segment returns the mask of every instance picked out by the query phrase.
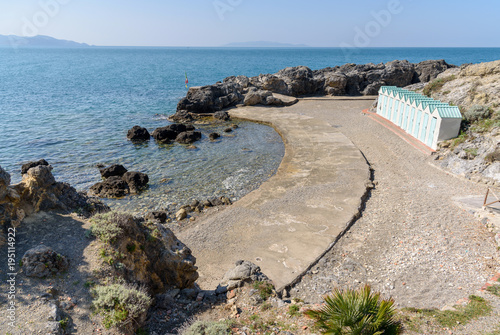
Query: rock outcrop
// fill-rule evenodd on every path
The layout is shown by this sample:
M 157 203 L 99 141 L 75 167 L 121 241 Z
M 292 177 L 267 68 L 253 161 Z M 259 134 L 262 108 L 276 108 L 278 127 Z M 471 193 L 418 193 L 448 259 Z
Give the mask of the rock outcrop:
M 129 194 L 136 194 L 147 188 L 149 180 L 148 175 L 140 172 L 128 172 L 126 168 L 121 165 L 111 165 L 111 166 L 100 169 L 101 176 L 104 180 L 94 185 L 90 188 L 89 193 L 95 196 L 103 198 L 118 198 L 123 197 Z
M 304 66 L 291 67 L 283 69 L 274 74 L 263 74 L 249 78 L 244 76 L 228 77 L 221 83 L 200 87 L 192 87 L 185 98 L 181 99 L 177 107 L 177 112 L 170 119 L 176 122 L 189 122 L 201 115 L 218 112 L 226 108 L 241 104 L 248 106 L 258 105 L 281 106 L 286 106 L 297 101 L 289 98 L 310 95 L 375 95 L 381 86 L 386 85 L 404 86 L 433 79 L 440 73 L 454 66 L 448 64 L 443 60 L 412 64 L 407 61 L 394 61 L 383 64 L 367 64 L 363 65 L 349 64 L 314 71 Z
M 119 260 L 123 266 L 115 267 L 115 271 L 128 282 L 144 285 L 150 293 L 156 294 L 164 292 L 169 289 L 176 288 L 180 289 L 193 287 L 198 276 L 195 257 L 191 255 L 191 250 L 180 241 L 176 237 L 171 230 L 158 223 L 145 222 L 130 215 L 111 212 L 106 214 L 96 216 L 92 219 L 93 223 L 92 233 L 102 231 L 110 226 L 114 227 L 115 238 L 110 241 L 110 247 L 116 252 L 124 256 Z
M 22 177 L 21 183 L 14 185 L 10 185 L 10 175 L 0 167 L 0 226 L 4 227 L 8 225 L 18 226 L 25 217 L 34 213 L 42 211 L 50 211 L 55 210 L 69 213 L 70 212 L 76 211 L 82 215 L 88 217 L 98 212 L 104 212 L 109 211 L 109 207 L 101 203 L 98 199 L 89 197 L 86 194 L 77 192 L 73 187 L 66 183 L 57 182 L 52 174 L 52 166 L 43 164 L 39 165 L 35 164 L 31 164 L 32 167 L 26 170 Z
M 26 276 L 42 278 L 55 275 L 68 269 L 69 265 L 69 262 L 66 257 L 57 253 L 51 248 L 44 245 L 41 245 L 26 251 L 22 258 L 22 269 Z
M 201 139 L 201 132 L 195 131 L 195 127 L 192 125 L 188 125 L 177 123 L 173 124 L 155 129 L 152 135 L 155 140 L 160 143 L 164 144 L 168 144 L 174 141 L 183 144 L 188 144 L 192 143 Z

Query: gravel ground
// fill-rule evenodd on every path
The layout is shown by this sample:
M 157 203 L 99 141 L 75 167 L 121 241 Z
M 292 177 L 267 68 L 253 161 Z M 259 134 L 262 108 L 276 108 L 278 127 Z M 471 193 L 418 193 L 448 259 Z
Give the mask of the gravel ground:
M 460 195 L 480 195 L 485 193 L 486 186 L 476 184 L 443 172 L 432 165 L 433 158 L 419 152 L 390 131 L 363 114 L 354 104 L 339 102 L 326 109 L 323 102 L 318 101 L 317 107 L 305 113 L 323 119 L 339 129 L 361 150 L 374 170 L 374 182 L 376 186 L 372 192 L 362 216 L 342 239 L 290 291 L 290 295 L 312 303 L 322 301 L 321 296 L 330 292 L 333 287 L 356 287 L 368 283 L 376 290 L 394 298 L 398 307 L 439 308 L 456 304 L 459 300 L 477 292 L 500 268 L 499 254 L 491 232 L 469 212 L 462 210 L 453 203 L 452 197 Z

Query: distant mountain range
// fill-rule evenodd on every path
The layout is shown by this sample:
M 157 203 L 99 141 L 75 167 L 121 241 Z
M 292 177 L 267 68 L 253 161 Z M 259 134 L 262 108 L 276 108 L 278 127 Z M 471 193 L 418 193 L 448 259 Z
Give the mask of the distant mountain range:
M 301 44 L 292 44 L 275 42 L 265 41 L 254 41 L 252 42 L 235 42 L 224 45 L 224 47 L 263 47 L 263 48 L 267 47 L 271 48 L 290 47 L 308 47 L 307 45 Z
M 0 35 L 0 46 L 25 47 L 72 47 L 70 48 L 79 47 L 89 47 L 89 45 L 84 43 L 80 43 L 72 41 L 66 40 L 57 39 L 52 37 L 40 35 L 35 36 L 31 37 L 23 37 L 12 35 Z

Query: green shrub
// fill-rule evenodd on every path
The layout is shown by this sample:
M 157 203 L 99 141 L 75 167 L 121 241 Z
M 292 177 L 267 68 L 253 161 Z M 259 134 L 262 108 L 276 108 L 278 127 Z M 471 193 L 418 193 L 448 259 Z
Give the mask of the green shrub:
M 96 312 L 104 316 L 104 324 L 107 329 L 114 326 L 120 327 L 131 322 L 136 323 L 148 310 L 151 303 L 151 299 L 145 291 L 129 285 L 114 284 L 105 286 L 98 286 L 93 289 L 93 294 L 94 298 L 93 302 Z
M 289 306 L 288 313 L 291 316 L 295 316 L 299 314 L 300 308 L 298 305 L 293 304 Z
M 380 293 L 372 293 L 370 288 L 367 284 L 364 288 L 357 290 L 345 290 L 335 289 L 331 296 L 326 296 L 325 301 L 326 305 L 320 310 L 310 310 L 306 312 L 306 315 L 314 319 L 317 327 L 325 334 L 375 334 L 379 335 L 400 334 L 402 331 L 402 327 L 394 318 L 395 312 L 393 300 L 381 300 Z
M 500 161 L 500 149 L 496 149 L 496 150 L 490 153 L 485 156 L 485 161 L 491 163 L 495 162 L 496 161 Z
M 467 122 L 472 123 L 490 118 L 492 114 L 492 110 L 489 108 L 485 106 L 479 105 L 474 105 L 469 108 L 463 113 L 464 118 Z
M 451 76 L 444 78 L 437 79 L 429 83 L 425 86 L 422 93 L 430 98 L 432 93 L 441 90 L 444 85 L 448 82 L 453 80 L 456 78 L 455 75 L 451 75 Z
M 265 301 L 270 297 L 272 296 L 274 291 L 274 286 L 269 282 L 257 281 L 253 283 L 253 285 L 254 289 L 258 290 L 260 297 L 263 301 Z
M 194 322 L 189 328 L 182 333 L 182 335 L 224 335 L 231 334 L 231 331 L 229 325 L 223 322 L 199 321 Z
M 109 212 L 107 213 L 95 215 L 90 221 L 92 223 L 90 229 L 92 235 L 93 235 L 101 240 L 102 242 L 111 244 L 115 242 L 117 238 L 121 235 L 123 231 L 123 227 L 127 227 L 133 219 L 131 215 L 113 212 Z

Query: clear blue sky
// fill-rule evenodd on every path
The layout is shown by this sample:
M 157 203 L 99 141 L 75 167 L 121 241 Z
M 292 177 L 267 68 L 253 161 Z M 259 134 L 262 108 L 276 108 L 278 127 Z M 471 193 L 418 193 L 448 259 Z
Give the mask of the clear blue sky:
M 220 46 L 231 42 L 270 41 L 323 47 L 354 46 L 384 47 L 393 46 L 410 47 L 415 46 L 500 47 L 500 0 L 455 1 L 425 0 L 352 0 L 348 1 L 330 0 L 196 0 L 20 0 L 1 0 L 0 5 L 0 34 L 28 35 L 39 34 L 97 45 L 122 46 Z M 377 19 L 372 13 L 391 13 L 390 18 L 383 15 Z

